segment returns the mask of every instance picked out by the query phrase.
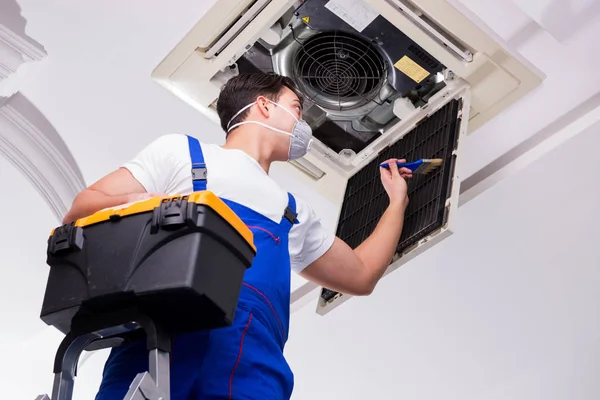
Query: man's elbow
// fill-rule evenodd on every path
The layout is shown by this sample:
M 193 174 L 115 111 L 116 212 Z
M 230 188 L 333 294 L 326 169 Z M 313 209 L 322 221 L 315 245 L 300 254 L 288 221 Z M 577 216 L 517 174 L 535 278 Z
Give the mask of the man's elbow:
M 363 281 L 358 285 L 354 288 L 352 295 L 357 296 L 368 296 L 372 294 L 375 288 L 376 284 L 376 282 L 374 282 L 369 279 Z
M 87 191 L 88 193 L 89 188 L 85 189 L 76 195 L 69 210 L 63 218 L 62 223 L 64 225 L 74 222 L 80 218 L 84 216 L 82 211 L 84 211 L 82 207 L 85 202 L 85 198 Z
M 75 218 L 72 216 L 70 211 L 63 217 L 62 224 L 65 225 L 70 224 L 70 223 L 75 221 L 78 218 Z
M 369 274 L 369 269 L 365 266 L 364 262 L 358 258 L 358 260 L 360 263 L 360 268 L 356 268 L 360 272 L 355 275 L 352 283 L 348 282 L 349 283 L 346 294 L 354 296 L 367 296 L 371 295 L 374 290 L 377 283 L 377 279 L 370 273 Z

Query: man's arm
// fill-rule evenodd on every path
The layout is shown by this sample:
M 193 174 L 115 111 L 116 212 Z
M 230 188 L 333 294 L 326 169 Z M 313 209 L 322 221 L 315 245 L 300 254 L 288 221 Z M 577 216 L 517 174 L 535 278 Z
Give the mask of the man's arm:
M 74 200 L 71 208 L 64 218 L 62 223 L 66 224 L 90 215 L 105 208 L 112 207 L 141 200 L 152 196 L 146 192 L 145 188 L 133 177 L 130 171 L 124 168 L 119 168 L 84 190 L 77 195 Z
M 327 288 L 351 295 L 367 295 L 371 293 L 391 262 L 400 238 L 402 231 L 405 209 L 408 204 L 406 178 L 412 177 L 410 170 L 406 169 L 397 170 L 396 159 L 388 161 L 390 169 L 381 168 L 381 179 L 390 199 L 388 207 L 371 235 L 359 246 L 353 250 L 344 242 L 337 237 L 330 249 L 322 256 L 302 271 L 300 275 L 307 279 Z
M 187 138 L 183 135 L 170 134 L 159 137 L 139 152 L 136 157 L 128 162 L 122 167 L 111 173 L 89 187 L 76 196 L 70 210 L 64 218 L 63 223 L 68 223 L 90 215 L 102 209 L 138 201 L 155 196 L 159 196 L 168 191 L 176 165 L 173 160 L 175 159 L 173 151 L 181 146 L 187 146 Z

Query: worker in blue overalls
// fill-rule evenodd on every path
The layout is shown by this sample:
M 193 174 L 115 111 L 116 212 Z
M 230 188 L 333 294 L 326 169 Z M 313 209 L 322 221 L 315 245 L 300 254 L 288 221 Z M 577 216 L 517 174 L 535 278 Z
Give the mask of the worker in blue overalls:
M 174 134 L 162 136 L 145 148 L 133 159 L 80 193 L 63 222 L 68 223 L 102 209 L 144 199 L 156 195 L 186 194 L 193 191 L 210 190 L 226 202 L 253 232 L 257 253 L 252 266 L 246 273 L 233 325 L 227 328 L 178 336 L 174 340 L 171 364 L 171 399 L 225 399 L 282 400 L 290 398 L 293 386 L 293 375 L 282 353 L 288 336 L 291 270 L 320 285 L 351 295 L 369 295 L 390 263 L 400 237 L 405 209 L 408 203 L 406 178 L 412 177 L 409 169 L 397 169 L 395 160 L 389 160 L 390 169 L 381 169 L 381 179 L 389 198 L 389 205 L 371 236 L 355 250 L 325 229 L 309 204 L 282 190 L 268 174 L 272 162 L 298 159 L 306 154 L 312 141 L 312 129 L 302 118 L 302 104 L 291 79 L 277 75 L 258 73 L 240 75 L 231 79 L 223 88 L 217 103 L 217 110 L 223 129 L 227 134 L 224 146 L 202 143 L 191 136 Z M 105 367 L 98 400 L 121 400 L 137 373 L 147 370 L 148 361 L 145 343 L 141 341 L 113 349 Z

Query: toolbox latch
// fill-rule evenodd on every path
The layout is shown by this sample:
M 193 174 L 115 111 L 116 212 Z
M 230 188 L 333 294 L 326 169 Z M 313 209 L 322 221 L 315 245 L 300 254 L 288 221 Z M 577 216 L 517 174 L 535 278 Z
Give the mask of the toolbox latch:
M 188 203 L 186 195 L 182 198 L 174 198 L 165 200 L 157 207 L 153 210 L 153 218 L 151 228 L 151 233 L 155 233 L 158 232 L 159 228 L 170 229 L 176 229 L 186 225 L 189 218 L 189 212 L 193 211 L 192 209 L 195 203 Z
M 48 248 L 48 253 L 53 255 L 60 252 L 73 249 L 82 250 L 84 241 L 83 229 L 71 223 L 57 228 L 49 239 Z

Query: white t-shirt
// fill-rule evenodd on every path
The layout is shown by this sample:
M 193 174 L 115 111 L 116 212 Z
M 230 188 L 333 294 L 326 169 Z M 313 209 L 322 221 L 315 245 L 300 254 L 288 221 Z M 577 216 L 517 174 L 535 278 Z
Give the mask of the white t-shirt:
M 288 195 L 260 166 L 257 161 L 242 151 L 238 150 L 224 149 L 217 145 L 201 143 L 203 153 L 208 173 L 207 188 L 218 196 L 243 205 L 279 223 L 288 202 Z M 191 193 L 193 189 L 191 173 L 191 163 L 187 135 L 171 134 L 160 137 L 145 148 L 132 160 L 124 165 L 148 192 L 164 193 L 170 195 Z M 291 258 L 291 269 L 297 273 L 322 256 L 332 245 L 335 237 L 324 228 L 320 219 L 307 202 L 295 196 L 296 200 L 296 210 L 299 222 L 292 227 L 289 236 L 289 250 Z

